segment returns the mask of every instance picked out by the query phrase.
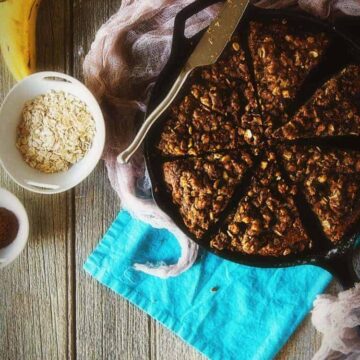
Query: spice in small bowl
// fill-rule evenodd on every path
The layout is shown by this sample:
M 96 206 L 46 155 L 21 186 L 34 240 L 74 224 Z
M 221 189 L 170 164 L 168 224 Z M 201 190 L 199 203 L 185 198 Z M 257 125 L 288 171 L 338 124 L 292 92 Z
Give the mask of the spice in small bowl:
M 15 240 L 19 230 L 19 223 L 17 218 L 15 214 L 6 208 L 0 207 L 0 249 L 7 247 L 9 245 Z
M 53 91 L 40 95 L 26 102 L 22 112 L 21 120 L 17 128 L 17 138 L 16 145 L 27 164 L 33 168 L 45 173 L 55 173 L 67 171 L 73 165 L 83 159 L 91 147 L 95 133 L 95 122 L 86 104 L 82 101 L 73 95 L 62 91 Z

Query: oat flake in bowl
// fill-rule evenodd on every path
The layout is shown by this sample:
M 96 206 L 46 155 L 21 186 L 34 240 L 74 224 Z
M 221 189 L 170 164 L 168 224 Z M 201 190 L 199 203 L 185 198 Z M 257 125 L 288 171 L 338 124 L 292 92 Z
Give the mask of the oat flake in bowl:
M 31 167 L 36 169 L 45 173 L 55 173 L 67 171 L 72 165 L 80 161 L 84 157 L 91 147 L 95 133 L 95 122 L 85 103 L 76 97 L 68 93 L 61 91 L 50 91 L 31 100 L 25 103 L 21 120 L 17 128 L 17 140 L 16 144 L 24 159 Z

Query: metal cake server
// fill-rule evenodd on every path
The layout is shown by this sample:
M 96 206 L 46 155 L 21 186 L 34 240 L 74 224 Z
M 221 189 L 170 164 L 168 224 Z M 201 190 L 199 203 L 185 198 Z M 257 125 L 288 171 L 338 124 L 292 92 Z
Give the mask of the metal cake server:
M 120 153 L 117 159 L 122 164 L 127 163 L 142 143 L 151 127 L 174 100 L 191 71 L 197 67 L 208 65 L 215 63 L 221 54 L 231 37 L 244 14 L 250 0 L 227 0 L 223 6 L 219 15 L 211 24 L 200 40 L 198 44 L 186 63 L 184 67 L 165 98 L 145 120 L 134 139 L 127 149 Z

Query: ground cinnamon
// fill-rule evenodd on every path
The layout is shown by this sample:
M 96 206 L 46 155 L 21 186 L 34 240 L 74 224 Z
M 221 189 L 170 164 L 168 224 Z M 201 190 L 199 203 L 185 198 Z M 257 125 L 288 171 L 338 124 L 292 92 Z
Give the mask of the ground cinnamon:
M 17 235 L 19 228 L 19 223 L 17 218 L 14 213 L 4 208 L 0 208 L 0 248 L 3 248 L 7 246 L 13 241 L 14 241 Z

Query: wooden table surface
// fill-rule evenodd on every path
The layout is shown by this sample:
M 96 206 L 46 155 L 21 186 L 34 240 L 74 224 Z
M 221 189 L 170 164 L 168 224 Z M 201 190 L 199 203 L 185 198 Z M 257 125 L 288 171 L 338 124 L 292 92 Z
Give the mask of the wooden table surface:
M 27 248 L 16 261 L 0 273 L 0 359 L 18 360 L 93 359 L 129 359 L 133 360 L 152 359 L 184 359 L 188 360 L 205 359 L 200 354 L 142 312 L 98 283 L 83 271 L 83 264 L 116 215 L 121 203 L 110 186 L 102 162 L 89 178 L 73 190 L 61 195 L 49 196 L 36 195 L 21 189 L 11 181 L 4 171 L 0 170 L 0 185 L 16 194 L 23 202 L 29 214 L 31 225 L 31 234 Z M 82 61 L 90 46 L 97 29 L 118 9 L 121 0 L 43 0 L 40 11 L 38 25 L 38 70 L 52 70 L 64 72 L 82 79 Z M 306 320 L 281 352 L 277 359 L 298 359 L 309 360 L 320 345 L 321 337 L 312 326 L 310 320 Z M 1 61 L 0 66 L 0 102 L 15 82 Z M 329 291 L 336 292 L 337 286 L 333 285 Z M 246 354 L 240 359 L 247 359 Z

